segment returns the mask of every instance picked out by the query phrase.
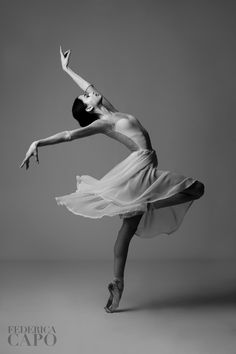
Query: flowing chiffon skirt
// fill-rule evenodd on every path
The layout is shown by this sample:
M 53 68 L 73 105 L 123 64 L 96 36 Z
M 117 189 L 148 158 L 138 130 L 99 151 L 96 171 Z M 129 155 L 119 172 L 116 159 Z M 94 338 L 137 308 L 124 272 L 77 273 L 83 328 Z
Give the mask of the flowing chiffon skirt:
M 142 149 L 131 153 L 129 156 L 119 163 L 100 179 L 95 178 L 87 175 L 77 176 L 77 190 L 73 193 L 55 198 L 58 205 L 62 205 L 66 206 L 68 210 L 75 214 L 91 218 L 101 218 L 104 216 L 112 216 L 119 215 L 121 219 L 139 214 L 143 214 L 137 229 L 135 235 L 142 238 L 151 238 L 163 234 L 170 234 L 177 230 L 181 224 L 186 213 L 193 202 L 193 200 L 176 205 L 160 207 L 160 202 L 183 191 L 194 183 L 197 180 L 191 177 L 186 177 L 177 173 L 157 169 L 158 161 L 155 150 Z

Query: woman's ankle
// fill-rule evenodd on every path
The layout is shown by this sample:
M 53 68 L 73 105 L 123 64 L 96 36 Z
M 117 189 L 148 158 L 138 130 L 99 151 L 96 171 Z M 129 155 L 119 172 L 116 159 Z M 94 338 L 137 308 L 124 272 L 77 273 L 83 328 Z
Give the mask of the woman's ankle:
M 122 290 L 124 286 L 124 281 L 123 277 L 114 277 L 114 280 L 113 280 L 117 285 L 120 290 Z
M 116 280 L 122 283 L 124 282 L 124 277 L 120 276 L 114 276 L 114 280 Z

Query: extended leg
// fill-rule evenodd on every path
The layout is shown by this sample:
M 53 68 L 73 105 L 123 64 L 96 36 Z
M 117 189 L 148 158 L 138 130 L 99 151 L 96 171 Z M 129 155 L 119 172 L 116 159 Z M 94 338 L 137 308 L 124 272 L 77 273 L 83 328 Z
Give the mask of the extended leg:
M 180 192 L 173 196 L 166 199 L 155 202 L 155 206 L 161 207 L 165 207 L 178 204 L 184 203 L 192 200 L 199 199 L 204 193 L 204 186 L 203 182 L 195 181 L 191 186 L 187 188 L 182 192 Z
M 105 308 L 107 312 L 113 312 L 118 306 L 123 292 L 124 286 L 124 271 L 130 242 L 136 230 L 141 219 L 142 215 L 137 215 L 132 217 L 123 219 L 123 223 L 121 228 L 119 231 L 114 247 L 114 281 L 107 286 L 111 294 L 109 299 Z

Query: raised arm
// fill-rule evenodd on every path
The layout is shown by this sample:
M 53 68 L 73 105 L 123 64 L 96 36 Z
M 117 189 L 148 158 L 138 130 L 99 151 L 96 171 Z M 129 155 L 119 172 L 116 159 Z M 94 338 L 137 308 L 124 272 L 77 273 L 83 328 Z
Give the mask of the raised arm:
M 113 112 L 117 112 L 118 110 L 104 97 L 102 93 L 97 90 L 94 85 L 90 83 L 74 72 L 68 65 L 69 64 L 70 50 L 69 50 L 64 53 L 63 52 L 61 46 L 60 48 L 60 52 L 62 68 L 72 79 L 82 90 L 88 92 L 88 93 L 94 91 L 92 92 L 99 93 L 102 97 L 102 104 L 109 110 Z
M 70 54 L 70 50 L 69 50 L 64 53 L 63 52 L 61 46 L 60 47 L 60 51 L 61 63 L 63 71 L 65 71 L 73 80 L 84 92 L 90 84 L 89 82 L 88 82 L 78 75 L 68 67 Z

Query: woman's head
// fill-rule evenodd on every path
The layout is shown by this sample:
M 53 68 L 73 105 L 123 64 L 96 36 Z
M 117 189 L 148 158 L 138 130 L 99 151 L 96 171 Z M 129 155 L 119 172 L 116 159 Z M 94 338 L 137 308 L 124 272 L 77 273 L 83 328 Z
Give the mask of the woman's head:
M 93 90 L 89 92 L 89 93 L 85 91 L 83 95 L 81 95 L 78 97 L 87 107 L 87 111 L 90 111 L 101 103 L 102 99 L 102 95 L 97 92 L 98 91 Z
M 82 127 L 84 127 L 90 124 L 96 120 L 100 118 L 99 117 L 97 113 L 93 112 L 93 107 L 92 110 L 90 106 L 89 106 L 80 98 L 81 96 L 79 98 L 77 97 L 74 102 L 72 108 L 72 114 L 73 116 L 77 121 L 80 125 Z

